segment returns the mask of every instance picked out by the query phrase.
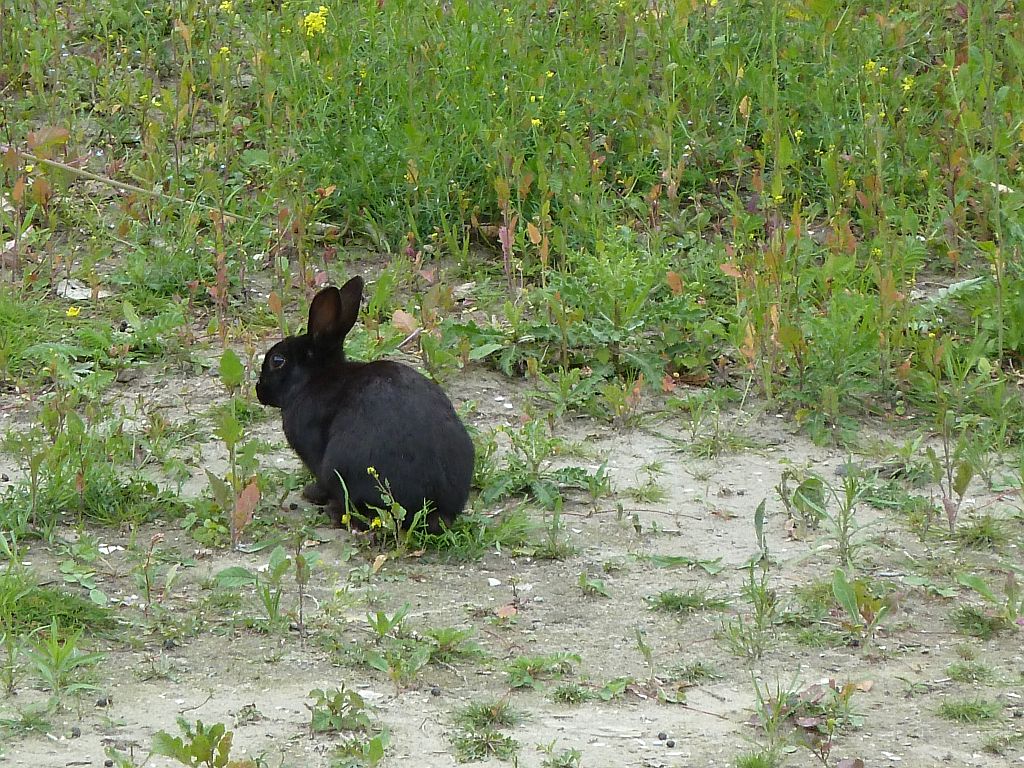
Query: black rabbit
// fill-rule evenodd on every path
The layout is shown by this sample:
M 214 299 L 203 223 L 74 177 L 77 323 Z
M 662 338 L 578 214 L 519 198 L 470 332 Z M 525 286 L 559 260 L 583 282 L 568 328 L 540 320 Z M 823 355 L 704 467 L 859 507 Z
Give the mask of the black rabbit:
M 406 527 L 427 503 L 427 529 L 432 532 L 441 531 L 441 523 L 450 526 L 463 509 L 468 498 L 474 465 L 474 445 L 444 391 L 436 384 L 408 366 L 390 361 L 357 362 L 346 360 L 342 343 L 358 317 L 364 282 L 355 276 L 340 289 L 331 286 L 320 291 L 310 305 L 307 333 L 283 339 L 266 353 L 256 391 L 261 404 L 281 408 L 283 428 L 288 442 L 316 478 L 302 493 L 311 502 L 327 505 L 334 524 L 341 525 L 347 493 L 349 506 L 368 521 L 375 517 L 370 507 L 383 507 L 378 482 L 388 482 L 393 498 L 407 510 Z M 359 528 L 366 525 L 354 514 L 352 524 Z

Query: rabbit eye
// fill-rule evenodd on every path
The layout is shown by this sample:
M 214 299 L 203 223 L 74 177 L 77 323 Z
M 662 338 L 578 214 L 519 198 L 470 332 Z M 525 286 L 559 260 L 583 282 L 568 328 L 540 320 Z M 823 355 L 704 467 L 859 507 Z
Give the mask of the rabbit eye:
M 269 361 L 269 366 L 271 370 L 279 370 L 285 365 L 286 361 L 285 357 L 278 353 L 271 355 Z

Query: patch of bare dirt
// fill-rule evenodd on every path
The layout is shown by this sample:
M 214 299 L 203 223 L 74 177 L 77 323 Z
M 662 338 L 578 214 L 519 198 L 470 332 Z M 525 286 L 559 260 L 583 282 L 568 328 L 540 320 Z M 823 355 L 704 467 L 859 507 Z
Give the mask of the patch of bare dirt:
M 213 575 L 231 564 L 257 570 L 269 555 L 203 549 L 170 522 L 136 531 L 93 530 L 104 544 L 120 546 L 96 577 L 127 622 L 124 641 L 105 643 L 95 695 L 86 695 L 57 721 L 54 735 L 20 737 L 2 745 L 4 763 L 14 766 L 102 765 L 109 744 L 144 758 L 158 729 L 177 735 L 176 716 L 234 728 L 233 758 L 262 756 L 268 766 L 330 767 L 335 739 L 309 735 L 309 691 L 343 685 L 360 691 L 392 734 L 386 766 L 453 766 L 453 713 L 470 700 L 507 697 L 527 718 L 506 731 L 522 745 L 518 764 L 539 767 L 546 756 L 538 746 L 580 750 L 584 766 L 728 766 L 762 738 L 752 725 L 756 685 L 800 689 L 824 680 L 861 683 L 851 705 L 864 724 L 838 736 L 828 763 L 857 756 L 870 766 L 986 766 L 1022 764 L 1024 740 L 1002 757 L 981 751 L 987 736 L 1022 730 L 1024 655 L 1019 631 L 983 643 L 955 634 L 947 618 L 957 603 L 905 582 L 909 564 L 926 560 L 930 553 L 895 515 L 862 506 L 859 520 L 873 523 L 863 562 L 865 574 L 894 584 L 893 610 L 873 642 L 864 646 L 817 647 L 799 644 L 784 625 L 777 626 L 763 659 L 746 660 L 729 653 L 720 637 L 723 613 L 702 612 L 680 618 L 652 610 L 646 599 L 662 590 L 704 587 L 733 600 L 733 611 L 746 608 L 740 594 L 757 547 L 752 519 L 755 507 L 766 498 L 771 587 L 786 606 L 796 586 L 830 579 L 838 562 L 834 547 L 820 538 L 792 539 L 775 488 L 785 467 L 811 468 L 829 479 L 848 458 L 844 452 L 816 447 L 771 414 L 744 420 L 741 427 L 750 449 L 702 461 L 685 452 L 687 434 L 673 416 L 649 418 L 646 429 L 621 429 L 581 418 L 561 422 L 557 433 L 586 447 L 586 457 L 565 459 L 592 469 L 605 461 L 616 490 L 640 484 L 651 462 L 660 462 L 664 500 L 640 503 L 625 496 L 572 502 L 564 511 L 566 534 L 576 552 L 560 562 L 492 552 L 475 563 L 447 563 L 433 555 L 388 562 L 366 581 L 349 578 L 355 568 L 367 572 L 373 556 L 346 533 L 324 527 L 306 611 L 311 636 L 302 641 L 295 631 L 267 635 L 245 625 L 262 612 L 247 589 L 239 608 L 219 609 L 209 585 Z M 329 651 L 328 637 L 342 648 L 373 644 L 365 619 L 367 601 L 390 614 L 409 602 L 409 628 L 472 627 L 489 657 L 486 661 L 427 666 L 407 687 L 397 688 L 381 674 Z M 504 665 L 520 655 L 575 653 L 583 659 L 572 679 L 596 684 L 627 675 L 643 682 L 651 673 L 635 641 L 635 628 L 643 629 L 659 677 L 678 665 L 703 660 L 721 677 L 676 692 L 683 703 L 663 703 L 640 685 L 614 700 L 568 705 L 551 700 L 552 681 L 535 690 L 509 691 Z M 163 602 L 165 633 L 145 631 L 128 551 L 160 531 L 166 550 L 187 563 L 179 583 Z M 474 421 L 482 428 L 518 421 L 524 389 L 500 377 L 474 371 L 446 382 L 456 402 L 475 401 Z M 198 416 L 222 395 L 215 377 L 167 377 L 125 384 L 125 401 L 139 389 L 174 422 Z M 946 696 L 999 698 L 1006 715 L 994 725 L 952 725 L 936 713 Z M 1006 684 L 987 688 L 954 683 L 944 670 L 970 645 Z M 249 432 L 280 446 L 263 464 L 297 469 L 274 416 L 251 427 Z M 37 572 L 59 581 L 54 548 L 33 543 L 26 559 Z M 0 702 L 0 717 L 16 717 L 19 709 L 43 699 L 40 691 L 28 691 Z M 657 567 L 651 555 L 719 562 L 714 576 L 699 567 Z M 577 582 L 582 572 L 602 579 L 610 597 L 584 594 Z M 219 445 L 212 441 L 197 447 L 202 466 L 224 466 Z M 796 749 L 786 755 L 788 766 L 821 765 L 808 749 Z M 183 492 L 197 494 L 206 486 L 200 466 Z M 496 621 L 495 610 L 514 604 L 512 620 Z M 293 582 L 288 581 L 287 609 L 295 608 Z M 172 765 L 165 758 L 152 758 L 148 765 Z M 1005 557 L 1021 562 L 1017 547 Z

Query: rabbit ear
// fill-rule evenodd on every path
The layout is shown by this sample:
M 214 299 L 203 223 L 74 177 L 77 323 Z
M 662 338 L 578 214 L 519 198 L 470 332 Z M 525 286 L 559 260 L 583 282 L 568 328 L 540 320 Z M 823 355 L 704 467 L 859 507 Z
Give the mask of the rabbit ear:
M 347 334 L 354 325 L 358 317 L 365 282 L 361 276 L 355 276 L 345 283 L 340 290 L 342 309 L 341 315 L 344 328 L 343 335 Z
M 355 323 L 358 316 L 362 294 L 363 284 L 362 278 L 357 276 L 348 281 L 341 289 L 330 287 L 321 290 L 314 298 L 310 306 L 308 332 L 317 346 L 332 346 L 340 344 Z

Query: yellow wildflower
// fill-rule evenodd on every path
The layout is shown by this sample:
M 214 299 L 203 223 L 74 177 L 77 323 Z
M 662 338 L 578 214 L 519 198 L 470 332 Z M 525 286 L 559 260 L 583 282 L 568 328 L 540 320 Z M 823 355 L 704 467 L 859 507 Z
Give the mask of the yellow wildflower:
M 233 8 L 233 0 L 223 0 L 219 5 L 219 10 L 224 13 L 228 13 L 232 12 Z
M 372 520 L 370 525 L 371 529 L 375 528 L 379 528 L 383 525 L 380 517 L 376 517 Z
M 865 62 L 864 66 L 864 70 L 868 73 L 873 73 L 876 69 L 877 65 L 876 60 L 870 59 Z
M 913 76 L 905 76 L 901 82 L 901 87 L 904 92 L 909 92 L 913 87 L 915 80 Z
M 532 118 L 531 121 L 531 125 L 534 127 L 538 127 L 540 126 L 542 121 L 538 118 Z
M 81 313 L 81 308 L 77 306 L 69 306 L 66 311 L 66 316 L 70 318 L 77 317 Z
M 301 19 L 300 26 L 307 37 L 314 37 L 325 32 L 327 24 L 327 20 L 328 8 L 320 5 L 318 11 L 308 13 Z

